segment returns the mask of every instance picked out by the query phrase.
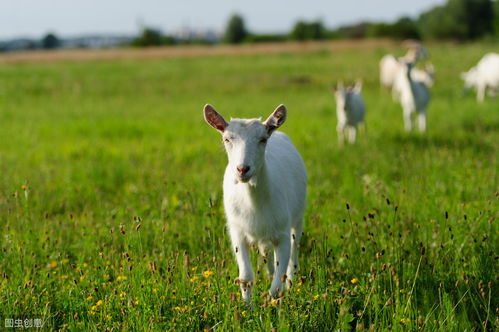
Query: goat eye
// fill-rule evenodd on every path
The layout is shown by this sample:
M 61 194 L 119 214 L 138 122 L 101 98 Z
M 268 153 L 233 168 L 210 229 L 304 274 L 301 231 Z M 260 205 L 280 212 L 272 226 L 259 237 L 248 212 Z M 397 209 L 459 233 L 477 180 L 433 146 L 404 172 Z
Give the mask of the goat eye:
M 264 143 L 263 144 L 267 143 L 267 138 L 261 138 L 260 141 L 260 143 Z
M 229 138 L 225 138 L 224 141 L 226 143 L 230 143 L 230 139 Z

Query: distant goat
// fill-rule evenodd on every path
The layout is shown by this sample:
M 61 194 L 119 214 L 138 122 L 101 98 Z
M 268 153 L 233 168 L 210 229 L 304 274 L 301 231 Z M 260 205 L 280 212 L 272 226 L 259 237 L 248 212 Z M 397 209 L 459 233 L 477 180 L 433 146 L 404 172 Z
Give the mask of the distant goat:
M 380 82 L 382 86 L 388 88 L 392 88 L 393 85 L 399 71 L 403 69 L 404 63 L 408 63 L 407 62 L 415 64 L 419 60 L 424 59 L 428 57 L 428 53 L 425 47 L 420 43 L 412 41 L 408 41 L 403 44 L 409 48 L 407 52 L 404 56 L 400 58 L 396 58 L 394 55 L 388 54 L 382 57 L 379 64 L 380 78 Z
M 228 222 L 228 227 L 239 269 L 239 276 L 236 280 L 240 285 L 243 299 L 247 302 L 251 300 L 254 279 L 249 252 L 249 244 L 258 244 L 260 253 L 264 256 L 267 263 L 267 271 L 272 278 L 270 295 L 275 298 L 285 289 L 286 279 L 291 286 L 291 280 L 298 266 L 298 248 L 302 234 L 303 218 L 306 201 L 306 172 L 303 160 L 287 135 L 276 130 L 284 123 L 287 113 L 285 106 L 280 104 L 264 123 L 257 119 L 232 119 L 228 122 L 209 104 L 204 107 L 204 119 L 221 133 L 228 157 L 228 164 L 226 168 L 223 182 L 225 211 Z
M 398 73 L 393 86 L 393 95 L 401 105 L 403 109 L 404 122 L 406 131 L 411 131 L 413 128 L 413 117 L 417 112 L 418 122 L 418 127 L 421 132 L 426 131 L 426 112 L 430 99 L 430 94 L 428 88 L 424 82 L 418 80 L 413 77 L 413 67 L 412 63 L 408 62 L 403 64 L 403 68 Z
M 413 81 L 417 82 L 422 83 L 428 88 L 433 87 L 435 79 L 434 78 L 434 73 L 435 71 L 433 65 L 428 62 L 425 66 L 424 70 L 419 69 L 414 67 L 412 67 L 411 73 L 411 77 Z M 395 88 L 392 88 L 392 96 L 394 101 L 400 101 L 399 89 Z M 400 61 L 401 67 L 398 69 L 403 71 L 405 67 L 405 63 Z
M 465 82 L 465 90 L 475 87 L 477 91 L 477 99 L 479 102 L 483 102 L 486 92 L 489 92 L 489 95 L 495 96 L 499 89 L 499 54 L 495 53 L 488 53 L 481 59 L 475 67 L 473 67 L 467 72 L 462 73 L 461 77 Z
M 380 75 L 380 82 L 383 87 L 388 88 L 392 87 L 398 72 L 402 67 L 402 66 L 398 59 L 394 56 L 390 54 L 384 55 L 381 60 L 379 65 Z
M 356 136 L 356 130 L 359 125 L 364 125 L 365 109 L 365 104 L 361 95 L 362 85 L 361 81 L 357 81 L 354 87 L 345 88 L 341 82 L 333 90 L 336 100 L 336 110 L 338 123 L 337 124 L 337 129 L 339 144 L 343 146 L 345 131 L 348 131 L 348 142 L 352 144 L 355 142 Z

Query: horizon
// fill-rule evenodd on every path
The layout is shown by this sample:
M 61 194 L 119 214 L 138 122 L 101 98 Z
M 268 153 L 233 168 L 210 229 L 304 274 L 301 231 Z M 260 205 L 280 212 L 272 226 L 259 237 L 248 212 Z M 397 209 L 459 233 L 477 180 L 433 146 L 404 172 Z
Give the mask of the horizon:
M 244 18 L 247 29 L 255 33 L 288 33 L 292 28 L 294 23 L 300 20 L 310 21 L 320 20 L 328 29 L 367 21 L 378 22 L 391 22 L 403 17 L 416 17 L 426 10 L 445 3 L 445 0 L 422 0 L 411 7 L 396 0 L 382 0 L 375 3 L 368 0 L 353 0 L 339 8 L 332 2 L 321 0 L 311 0 L 306 3 L 294 1 L 290 4 L 283 0 L 279 0 L 269 3 L 259 0 L 250 3 L 233 3 L 229 0 L 218 0 L 216 4 L 197 1 L 177 3 L 173 7 L 159 0 L 146 0 L 140 5 L 131 1 L 110 0 L 104 3 L 93 0 L 68 3 L 62 0 L 54 0 L 49 4 L 43 3 L 33 0 L 21 0 L 14 2 L 3 3 L 0 13 L 0 40 L 17 39 L 38 39 L 51 32 L 61 38 L 73 38 L 92 35 L 132 36 L 139 34 L 144 27 L 157 29 L 168 35 L 184 29 L 223 32 L 229 18 L 233 14 L 239 14 Z M 283 19 L 276 20 L 279 16 Z

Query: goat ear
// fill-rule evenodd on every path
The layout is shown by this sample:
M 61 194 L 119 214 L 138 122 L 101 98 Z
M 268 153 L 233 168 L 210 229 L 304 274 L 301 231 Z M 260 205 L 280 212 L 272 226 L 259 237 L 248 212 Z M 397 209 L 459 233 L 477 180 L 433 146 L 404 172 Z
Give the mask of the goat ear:
M 355 91 L 360 92 L 362 91 L 362 81 L 359 77 L 355 82 Z
M 207 123 L 220 132 L 223 133 L 228 124 L 225 120 L 210 104 L 206 104 L 204 107 L 204 117 Z
M 356 93 L 361 93 L 362 89 L 362 81 L 361 79 L 357 79 L 355 82 L 353 89 Z
M 266 120 L 263 124 L 266 126 L 269 135 L 278 128 L 284 123 L 286 119 L 287 113 L 286 107 L 282 104 L 281 103 L 274 111 Z

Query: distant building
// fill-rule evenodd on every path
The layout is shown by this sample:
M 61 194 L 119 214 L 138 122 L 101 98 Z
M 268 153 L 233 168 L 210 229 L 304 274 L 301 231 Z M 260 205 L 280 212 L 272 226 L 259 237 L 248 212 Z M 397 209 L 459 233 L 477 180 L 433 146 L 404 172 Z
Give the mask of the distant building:
M 59 38 L 59 49 L 70 49 L 87 48 L 91 49 L 114 48 L 130 45 L 132 41 L 136 38 L 136 36 L 95 34 L 96 35 L 86 35 L 64 38 Z M 219 43 L 222 37 L 222 33 L 209 29 L 193 29 L 188 27 L 184 27 L 174 32 L 171 36 L 179 43 L 192 43 L 199 42 L 213 44 Z M 29 38 L 18 38 L 13 40 L 0 41 L 0 52 L 10 52 L 28 50 L 39 49 L 43 48 L 41 40 Z
M 188 27 L 182 27 L 174 32 L 172 35 L 174 38 L 180 42 L 194 42 L 199 41 L 211 44 L 219 43 L 222 37 L 222 33 L 211 29 L 195 29 Z
M 27 38 L 16 38 L 18 39 L 14 39 L 5 41 L 0 41 L 0 51 L 3 52 L 13 51 L 38 49 L 42 47 L 42 44 L 40 40 L 31 39 Z
M 60 39 L 59 49 L 66 49 L 89 48 L 93 49 L 106 48 L 114 48 L 124 46 L 130 44 L 134 37 L 129 36 L 111 35 L 88 35 L 84 36 L 79 36 Z M 25 38 L 20 38 L 4 41 L 0 41 L 0 51 L 4 52 L 8 52 L 28 50 L 39 49 L 43 48 L 41 40 Z
M 106 35 L 88 35 L 86 36 L 81 36 L 70 38 L 66 38 L 61 41 L 61 48 L 69 49 L 76 48 L 89 48 L 93 49 L 108 48 L 113 48 L 123 46 L 130 44 L 134 37 L 128 36 Z

